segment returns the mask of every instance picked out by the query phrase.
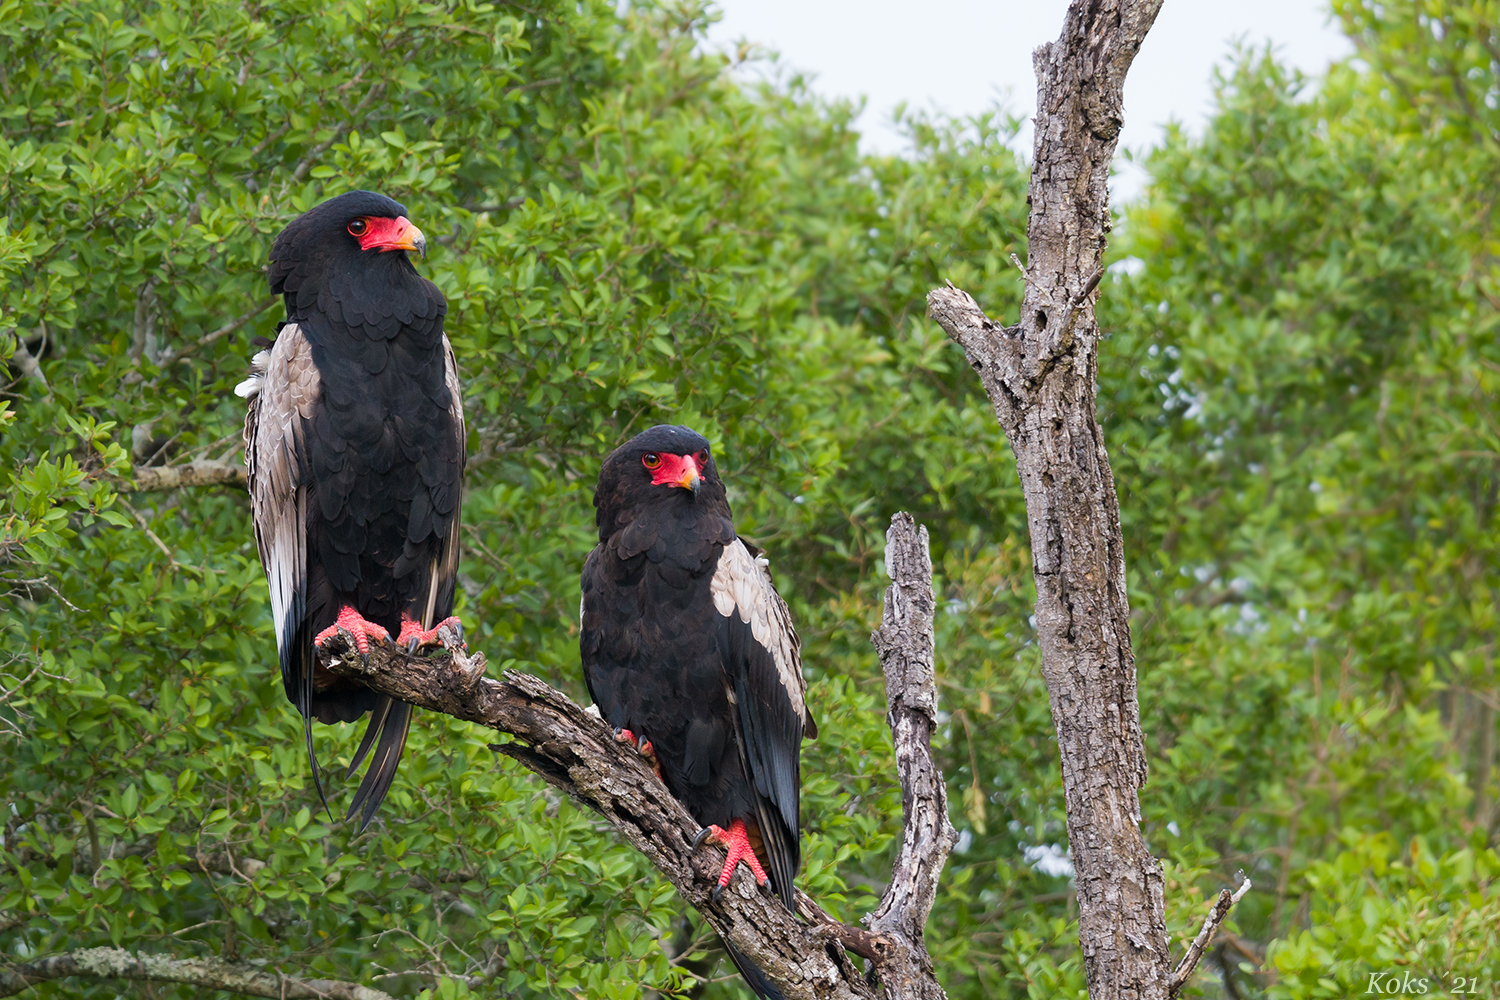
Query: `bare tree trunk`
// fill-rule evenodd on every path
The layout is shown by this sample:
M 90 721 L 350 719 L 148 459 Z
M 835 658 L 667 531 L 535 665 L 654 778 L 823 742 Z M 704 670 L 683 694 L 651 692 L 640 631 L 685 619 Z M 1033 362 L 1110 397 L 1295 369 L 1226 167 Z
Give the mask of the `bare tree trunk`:
M 1090 995 L 1095 1000 L 1166 997 L 1174 988 L 1165 925 L 1162 871 L 1141 838 L 1138 794 L 1148 771 L 1140 724 L 1118 501 L 1101 431 L 1095 418 L 1098 330 L 1092 306 L 1110 222 L 1107 197 L 1108 170 L 1122 123 L 1122 92 L 1127 71 L 1159 9 L 1162 0 L 1073 0 L 1060 39 L 1033 54 L 1039 82 L 1025 289 L 1020 323 L 1007 330 L 987 319 L 971 297 L 951 287 L 929 293 L 929 313 L 962 348 L 978 373 L 1014 452 L 1027 507 L 1037 592 L 1036 625 L 1060 752 L 1080 915 L 1080 934 Z

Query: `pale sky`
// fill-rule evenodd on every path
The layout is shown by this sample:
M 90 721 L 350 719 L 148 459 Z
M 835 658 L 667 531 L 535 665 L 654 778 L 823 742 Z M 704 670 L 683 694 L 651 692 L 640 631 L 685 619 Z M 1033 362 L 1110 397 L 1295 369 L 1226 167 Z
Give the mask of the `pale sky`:
M 1067 0 L 925 0 L 921 4 L 891 0 L 716 0 L 725 17 L 709 31 L 709 45 L 729 52 L 743 39 L 780 53 L 782 64 L 814 76 L 813 89 L 827 95 L 868 98 L 860 124 L 868 150 L 898 153 L 904 142 L 890 126 L 892 109 L 900 102 L 957 115 L 978 113 L 1002 101 L 1013 111 L 1030 115 L 1035 107 L 1035 77 L 1030 60 L 1033 48 L 1060 35 Z M 1123 148 L 1141 150 L 1154 144 L 1169 118 L 1199 129 L 1211 107 L 1213 66 L 1226 61 L 1237 38 L 1256 46 L 1272 42 L 1282 60 L 1311 75 L 1320 75 L 1331 61 L 1350 54 L 1353 46 L 1330 23 L 1325 0 L 1167 0 L 1126 80 Z M 1018 141 L 1029 156 L 1029 129 Z

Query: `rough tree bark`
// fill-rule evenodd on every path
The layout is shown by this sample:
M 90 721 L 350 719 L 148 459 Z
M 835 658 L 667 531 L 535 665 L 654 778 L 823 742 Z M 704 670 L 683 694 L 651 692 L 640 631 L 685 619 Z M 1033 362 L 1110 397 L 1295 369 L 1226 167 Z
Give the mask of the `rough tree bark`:
M 396 1000 L 390 994 L 354 983 L 330 980 L 308 980 L 289 978 L 248 964 L 225 961 L 217 958 L 183 959 L 144 953 L 135 954 L 118 948 L 92 948 L 62 953 L 37 960 L 0 967 L 0 997 L 14 996 L 44 981 L 72 977 L 182 983 L 213 991 L 284 1000 Z
M 1060 753 L 1080 916 L 1080 934 L 1090 995 L 1095 1000 L 1162 1000 L 1177 988 L 1166 935 L 1162 870 L 1140 836 L 1139 793 L 1148 771 L 1140 724 L 1118 501 L 1095 406 L 1099 329 L 1092 309 L 1110 224 L 1106 182 L 1120 129 L 1125 76 L 1163 0 L 1073 0 L 1059 41 L 1038 48 L 1033 57 L 1039 83 L 1023 303 L 1019 323 L 1006 329 L 988 319 L 970 296 L 952 286 L 929 293 L 929 313 L 964 350 L 990 398 L 1015 455 L 1027 509 L 1037 593 L 1036 626 Z
M 122 492 L 161 491 L 187 487 L 222 485 L 236 486 L 242 489 L 247 485 L 247 474 L 243 461 L 237 459 L 231 461 L 197 460 L 177 465 L 159 466 L 138 466 L 133 469 L 133 480 L 120 482 Z
M 391 644 L 376 644 L 367 663 L 355 654 L 347 636 L 329 643 L 323 662 L 328 669 L 427 710 L 486 725 L 515 739 L 492 746 L 603 816 L 623 840 L 644 854 L 716 931 L 757 964 L 793 1000 L 944 1000 L 921 934 L 934 901 L 938 879 L 955 838 L 947 816 L 946 789 L 929 747 L 936 711 L 932 618 L 934 605 L 927 533 L 909 515 L 897 514 L 887 535 L 887 565 L 891 578 L 881 627 L 872 637 L 883 663 L 903 806 L 904 832 L 890 887 L 861 929 L 837 922 L 799 889 L 797 919 L 741 869 L 718 902 L 711 897 L 723 859 L 719 848 L 690 846 L 700 827 L 635 752 L 616 742 L 604 722 L 537 678 L 508 671 L 499 680 L 484 677 L 484 657 L 455 648 L 430 657 L 409 656 Z M 874 976 L 868 981 L 848 956 L 848 951 L 872 960 Z

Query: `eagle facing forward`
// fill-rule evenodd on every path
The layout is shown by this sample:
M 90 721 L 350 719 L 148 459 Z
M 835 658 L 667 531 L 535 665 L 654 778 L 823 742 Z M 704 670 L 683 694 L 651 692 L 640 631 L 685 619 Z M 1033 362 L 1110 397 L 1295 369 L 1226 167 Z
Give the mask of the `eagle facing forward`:
M 800 741 L 816 737 L 816 726 L 807 709 L 797 634 L 760 551 L 737 536 L 725 492 L 706 439 L 685 427 L 660 425 L 643 432 L 611 453 L 602 465 L 595 496 L 598 541 L 582 572 L 581 655 L 587 686 L 605 721 L 654 759 L 666 786 L 704 828 L 698 840 L 713 839 L 729 850 L 716 893 L 727 885 L 741 862 L 794 909 L 793 880 L 800 862 Z M 750 985 L 764 998 L 782 995 L 758 969 L 726 942 L 726 949 Z
M 350 722 L 370 713 L 367 729 L 348 771 L 351 776 L 374 747 L 374 756 L 349 809 L 350 818 L 363 808 L 360 830 L 367 826 L 391 786 L 409 730 L 413 707 L 323 670 L 315 648 L 344 629 L 366 655 L 371 641 L 397 641 L 413 647 L 435 641 L 439 625 L 459 625 L 451 615 L 458 559 L 465 430 L 453 353 L 442 328 L 447 306 L 439 288 L 418 274 L 406 251 L 425 253 L 425 240 L 397 202 L 373 192 L 354 191 L 322 203 L 291 222 L 273 243 L 268 272 L 272 292 L 284 296 L 286 315 L 273 346 L 254 357 L 250 377 L 235 390 L 250 401 L 244 434 L 255 533 L 269 588 L 285 692 L 302 717 L 314 784 L 323 796 L 312 740 L 312 722 Z

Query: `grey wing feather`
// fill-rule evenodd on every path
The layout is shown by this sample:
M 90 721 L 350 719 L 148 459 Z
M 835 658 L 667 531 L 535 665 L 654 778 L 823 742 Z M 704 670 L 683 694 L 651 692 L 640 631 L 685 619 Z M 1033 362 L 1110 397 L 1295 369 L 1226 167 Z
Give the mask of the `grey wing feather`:
M 772 881 L 789 908 L 793 906 L 792 884 L 800 861 L 800 740 L 817 734 L 806 706 L 805 683 L 800 667 L 800 645 L 787 608 L 772 583 L 766 561 L 737 538 L 722 548 L 710 586 L 716 609 L 724 618 L 722 649 L 736 716 L 739 749 L 757 793 L 756 810 Z
M 451 518 L 450 524 L 438 557 L 431 569 L 427 598 L 422 619 L 422 629 L 431 629 L 437 620 L 436 611 L 441 590 L 447 590 L 446 601 L 451 607 L 452 589 L 458 568 L 461 546 L 460 532 L 462 499 L 460 490 Z M 445 360 L 445 383 L 450 395 L 450 414 L 459 455 L 464 456 L 466 448 L 466 431 L 461 396 L 461 385 L 457 371 L 455 358 L 449 339 L 444 334 L 443 341 Z
M 307 490 L 302 478 L 306 462 L 303 422 L 311 419 L 320 388 L 318 371 L 312 361 L 310 346 L 295 322 L 283 326 L 272 348 L 255 356 L 250 377 L 236 387 L 236 393 L 250 399 L 245 428 L 245 451 L 254 527 L 260 556 L 267 576 L 278 647 L 285 672 L 295 634 L 305 615 L 307 552 L 306 527 Z

